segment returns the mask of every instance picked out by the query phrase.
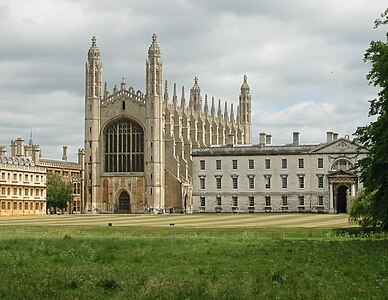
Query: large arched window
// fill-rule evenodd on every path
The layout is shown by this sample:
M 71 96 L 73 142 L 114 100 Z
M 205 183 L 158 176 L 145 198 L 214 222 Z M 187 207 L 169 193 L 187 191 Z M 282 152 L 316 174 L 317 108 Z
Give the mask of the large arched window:
M 144 172 L 144 133 L 142 127 L 135 121 L 126 119 L 122 119 L 111 124 L 107 129 L 105 135 L 105 172 Z
M 333 171 L 344 170 L 348 170 L 353 167 L 353 165 L 350 161 L 343 159 L 339 159 L 341 160 L 336 161 L 333 165 L 331 169 Z

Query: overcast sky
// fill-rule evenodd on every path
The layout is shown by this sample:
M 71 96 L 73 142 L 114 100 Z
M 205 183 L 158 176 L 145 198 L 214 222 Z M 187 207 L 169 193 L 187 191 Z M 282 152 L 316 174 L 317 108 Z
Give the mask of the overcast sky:
M 84 67 L 92 36 L 96 36 L 103 63 L 103 80 L 107 82 L 110 91 L 124 76 L 128 86 L 145 91 L 145 61 L 152 34 L 156 32 L 162 53 L 164 77 L 168 82 L 171 96 L 173 82 L 185 87 L 187 93 L 192 86 L 194 77 L 198 77 L 202 93 L 221 101 L 237 104 L 244 73 L 248 76 L 248 82 L 251 88 L 253 117 L 253 142 L 257 144 L 259 131 L 273 135 L 273 143 L 279 144 L 292 142 L 292 132 L 300 131 L 302 143 L 326 141 L 326 131 L 338 132 L 339 136 L 352 135 L 358 126 L 369 123 L 368 114 L 369 100 L 375 97 L 376 89 L 370 86 L 365 78 L 370 66 L 363 62 L 363 55 L 371 40 L 385 40 L 384 28 L 373 30 L 373 22 L 388 6 L 384 0 L 327 0 L 323 1 L 279 0 L 239 0 L 175 0 L 171 1 L 149 0 L 134 1 L 124 0 L 112 1 L 100 0 L 0 0 L 0 145 L 9 145 L 11 140 L 20 137 L 28 141 L 32 130 L 34 144 L 40 144 L 44 158 L 61 158 L 62 145 L 68 145 L 71 157 L 75 160 L 77 148 L 83 148 L 84 107 Z

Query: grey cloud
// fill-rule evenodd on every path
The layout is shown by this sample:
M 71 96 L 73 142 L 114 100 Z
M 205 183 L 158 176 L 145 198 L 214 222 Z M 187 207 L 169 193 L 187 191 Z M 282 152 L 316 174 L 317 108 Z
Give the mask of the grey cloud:
M 362 63 L 362 56 L 371 39 L 384 39 L 384 32 L 372 29 L 373 21 L 384 9 L 384 1 L 356 0 L 350 4 L 330 0 L 322 2 L 310 1 L 269 1 L 177 1 L 107 1 L 103 0 L 89 1 L 66 0 L 58 2 L 41 0 L 34 3 L 34 12 L 25 10 L 30 1 L 6 1 L 0 7 L 1 25 L 6 24 L 7 31 L 1 31 L 2 46 L 0 52 L 0 144 L 9 144 L 9 140 L 21 136 L 28 139 L 29 129 L 34 128 L 34 142 L 41 144 L 45 156 L 60 157 L 61 145 L 68 144 L 73 149 L 83 146 L 83 118 L 84 68 L 91 37 L 95 35 L 101 52 L 104 71 L 103 75 L 110 90 L 125 77 L 127 85 L 145 91 L 145 61 L 152 33 L 157 33 L 164 64 L 164 78 L 169 81 L 170 95 L 173 82 L 186 87 L 186 98 L 196 75 L 203 92 L 220 100 L 237 103 L 243 74 L 247 74 L 252 93 L 255 137 L 261 129 L 274 134 L 274 140 L 288 142 L 293 130 L 300 131 L 305 141 L 323 141 L 326 129 L 346 134 L 349 126 L 346 112 L 351 102 L 351 131 L 367 121 L 368 100 L 374 97 L 376 91 L 367 86 L 365 78 L 369 66 Z M 314 108 L 332 108 L 321 116 L 300 118 L 300 114 L 314 115 Z M 310 102 L 310 106 L 299 105 Z

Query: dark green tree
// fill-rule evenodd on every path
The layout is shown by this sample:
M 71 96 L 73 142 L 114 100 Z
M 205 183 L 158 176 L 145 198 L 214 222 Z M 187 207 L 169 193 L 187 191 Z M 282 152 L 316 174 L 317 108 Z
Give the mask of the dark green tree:
M 370 45 L 364 55 L 364 62 L 369 62 L 371 65 L 371 69 L 366 77 L 370 85 L 375 85 L 379 90 L 376 98 L 370 101 L 369 116 L 375 119 L 368 125 L 359 127 L 356 132 L 356 141 L 369 150 L 367 157 L 360 160 L 357 166 L 360 171 L 361 177 L 365 190 L 353 204 L 351 210 L 351 219 L 360 223 L 366 227 L 380 228 L 384 230 L 388 230 L 388 42 L 388 33 L 386 33 L 386 41 L 371 41 Z M 381 15 L 381 19 L 375 20 L 375 28 L 388 24 L 388 8 Z
M 54 210 L 59 209 L 63 209 L 67 207 L 68 201 L 70 201 L 73 191 L 73 185 L 70 183 L 65 183 L 62 177 L 56 174 L 52 173 L 47 173 L 47 197 L 46 195 L 47 202 L 47 208 L 54 208 Z

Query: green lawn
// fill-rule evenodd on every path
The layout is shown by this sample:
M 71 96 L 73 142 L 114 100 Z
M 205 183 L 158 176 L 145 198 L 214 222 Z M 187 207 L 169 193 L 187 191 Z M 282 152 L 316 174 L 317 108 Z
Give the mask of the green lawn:
M 0 231 L 0 299 L 385 299 L 388 294 L 388 239 L 386 234 L 353 236 L 354 231 L 329 229 L 299 228 L 211 228 L 145 227 L 97 227 L 3 226 Z

